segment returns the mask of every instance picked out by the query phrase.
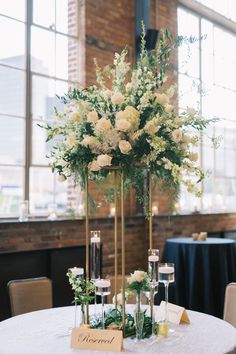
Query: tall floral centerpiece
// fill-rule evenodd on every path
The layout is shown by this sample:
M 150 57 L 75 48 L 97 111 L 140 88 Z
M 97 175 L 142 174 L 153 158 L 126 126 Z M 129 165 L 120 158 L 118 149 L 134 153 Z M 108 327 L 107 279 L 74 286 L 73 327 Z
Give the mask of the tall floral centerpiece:
M 199 142 L 199 132 L 205 128 L 209 121 L 200 116 L 193 108 L 187 107 L 186 111 L 179 115 L 177 109 L 171 104 L 171 100 L 175 93 L 176 87 L 169 84 L 165 74 L 172 50 L 187 39 L 180 37 L 175 41 L 167 31 L 160 35 L 158 48 L 150 52 L 145 49 L 145 31 L 142 37 L 140 58 L 133 67 L 126 61 L 127 49 L 122 50 L 121 54 L 115 54 L 113 65 L 101 69 L 95 60 L 97 84 L 85 88 L 80 86 L 70 90 L 65 96 L 59 98 L 65 105 L 65 109 L 62 113 L 56 110 L 56 119 L 55 123 L 46 124 L 47 133 L 47 140 L 53 140 L 54 144 L 50 155 L 52 169 L 57 172 L 59 180 L 63 181 L 71 176 L 84 187 L 85 174 L 88 169 L 89 178 L 97 182 L 105 178 L 109 173 L 109 168 L 118 167 L 123 172 L 126 185 L 135 187 L 138 193 L 143 190 L 143 182 L 146 177 L 145 169 L 149 170 L 151 174 L 161 179 L 165 185 L 177 190 L 180 183 L 184 184 L 190 192 L 200 193 L 191 177 L 196 176 L 195 181 L 200 182 L 204 176 L 203 172 L 197 165 L 198 154 L 191 151 Z

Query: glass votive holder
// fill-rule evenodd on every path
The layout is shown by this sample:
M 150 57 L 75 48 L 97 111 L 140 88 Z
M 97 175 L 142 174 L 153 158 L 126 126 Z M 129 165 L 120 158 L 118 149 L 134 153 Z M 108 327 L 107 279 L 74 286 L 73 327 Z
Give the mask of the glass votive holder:
M 80 279 L 84 278 L 84 268 L 74 267 L 73 268 L 69 268 L 69 270 L 72 274 L 78 278 L 82 278 Z
M 29 204 L 28 200 L 24 200 L 26 201 L 21 202 L 19 208 L 19 221 L 21 222 L 26 221 L 28 220 L 29 212 Z

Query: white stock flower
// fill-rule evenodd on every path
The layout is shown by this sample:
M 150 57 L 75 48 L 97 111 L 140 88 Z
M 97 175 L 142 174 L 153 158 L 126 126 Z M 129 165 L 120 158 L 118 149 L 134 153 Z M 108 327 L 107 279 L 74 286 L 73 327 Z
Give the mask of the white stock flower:
M 67 137 L 66 142 L 67 145 L 71 148 L 73 148 L 76 142 L 76 136 L 74 132 L 70 132 Z
M 98 120 L 95 127 L 96 132 L 105 132 L 105 131 L 110 129 L 112 128 L 112 124 L 111 124 L 110 120 L 103 118 L 102 118 Z
M 59 174 L 58 176 L 57 174 L 57 179 L 59 182 L 63 182 L 67 179 L 66 178 L 63 174 Z
M 179 129 L 175 129 L 172 133 L 172 137 L 175 142 L 178 142 L 182 140 L 182 133 Z
M 112 104 L 118 105 L 119 104 L 123 103 L 124 101 L 124 97 L 120 92 L 116 92 L 111 96 L 111 100 Z
M 131 144 L 127 141 L 125 140 L 121 140 L 119 143 L 119 148 L 121 152 L 121 153 L 126 154 L 128 154 L 132 148 Z
M 110 157 L 110 156 L 106 154 L 101 154 L 103 155 L 99 155 L 97 158 L 98 165 L 101 167 L 110 166 L 111 166 L 112 157 Z
M 143 271 L 136 270 L 136 272 L 135 270 L 133 274 L 132 272 L 130 276 L 127 280 L 129 284 L 133 283 L 134 282 L 140 282 L 144 281 L 147 277 L 147 273 Z
M 96 172 L 94 171 L 99 171 L 101 168 L 97 160 L 95 160 L 91 162 L 88 166 L 89 170 L 93 171 Z
M 194 162 L 196 162 L 198 159 L 198 153 L 197 152 L 193 153 L 195 152 L 190 152 L 188 156 L 189 160 L 190 160 Z
M 90 136 L 86 135 L 83 140 L 82 140 L 80 144 L 87 147 L 93 148 L 97 146 L 98 142 L 98 141 L 94 136 Z
M 98 120 L 98 115 L 96 111 L 92 111 L 88 113 L 87 116 L 87 121 L 91 123 L 96 123 Z
M 120 131 L 126 132 L 130 130 L 131 126 L 131 123 L 125 119 L 118 119 L 115 124 L 117 129 Z
M 167 113 L 171 113 L 173 110 L 173 106 L 170 104 L 166 104 L 165 106 L 165 110 Z
M 156 101 L 160 104 L 164 106 L 165 105 L 169 103 L 169 98 L 166 94 L 162 93 L 156 93 Z
M 79 121 L 81 117 L 80 118 L 80 114 L 77 112 L 72 112 L 70 115 L 70 120 L 75 121 Z

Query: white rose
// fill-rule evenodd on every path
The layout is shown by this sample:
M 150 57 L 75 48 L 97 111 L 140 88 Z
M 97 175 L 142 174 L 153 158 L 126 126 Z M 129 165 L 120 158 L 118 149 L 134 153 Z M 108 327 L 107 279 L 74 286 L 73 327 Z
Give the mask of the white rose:
M 119 143 L 119 147 L 120 151 L 124 154 L 128 154 L 132 148 L 131 144 L 127 141 L 125 140 L 121 140 Z
M 88 113 L 87 116 L 87 121 L 91 123 L 96 123 L 98 120 L 98 115 L 96 111 L 92 111 Z
M 66 144 L 71 148 L 75 145 L 76 141 L 76 136 L 74 132 L 70 132 L 68 135 L 67 139 L 66 140 Z
M 112 104 L 116 104 L 116 105 L 120 104 L 124 102 L 124 96 L 119 92 L 114 93 L 111 97 L 111 100 Z
M 59 174 L 58 176 L 57 174 L 57 179 L 59 182 L 63 182 L 67 179 L 66 178 L 63 174 Z
M 106 98 L 108 98 L 112 96 L 112 91 L 110 90 L 105 90 L 103 93 L 103 97 Z
M 153 121 L 149 121 L 149 123 L 148 121 L 144 127 L 144 131 L 151 135 L 155 134 L 160 128 L 160 127 L 156 125 Z
M 126 115 L 124 111 L 120 111 L 116 113 L 116 121 L 124 119 L 126 119 Z
M 99 165 L 97 160 L 95 160 L 91 162 L 88 166 L 88 168 L 92 171 L 99 171 L 101 168 Z
M 131 126 L 130 122 L 124 119 L 119 119 L 117 120 L 116 121 L 116 128 L 120 131 L 126 132 L 130 130 Z
M 167 113 L 171 113 L 173 110 L 173 106 L 170 104 L 166 104 L 165 106 L 165 110 Z
M 187 108 L 187 114 L 191 116 L 191 117 L 195 116 L 197 112 L 194 108 L 188 107 Z
M 97 139 L 93 136 L 85 136 L 83 140 L 81 141 L 81 145 L 88 147 L 92 147 L 90 148 L 96 147 L 96 146 L 98 143 Z
M 112 124 L 111 124 L 110 120 L 103 118 L 102 118 L 98 120 L 95 127 L 96 131 L 101 132 L 103 132 L 112 128 Z
M 190 155 L 188 157 L 191 161 L 196 162 L 198 159 L 198 153 L 192 153 L 194 152 L 188 154 Z
M 162 93 L 157 93 L 156 96 L 156 101 L 160 104 L 164 106 L 165 105 L 169 103 L 169 98 L 166 94 Z
M 137 270 L 132 274 L 131 272 L 131 276 L 127 279 L 128 283 L 137 282 L 141 282 L 146 279 L 147 275 L 147 273 L 143 271 L 139 271 Z
M 106 154 L 101 154 L 103 155 L 99 155 L 97 158 L 98 165 L 101 167 L 110 166 L 111 166 L 112 157 L 110 157 L 110 156 Z
M 79 121 L 81 117 L 80 116 L 78 112 L 72 112 L 70 115 L 70 120 L 75 121 Z
M 175 142 L 177 142 L 181 141 L 182 137 L 182 133 L 179 129 L 175 129 L 172 133 L 172 137 Z
M 183 135 L 182 140 L 184 143 L 189 144 L 191 141 L 191 137 L 187 135 Z

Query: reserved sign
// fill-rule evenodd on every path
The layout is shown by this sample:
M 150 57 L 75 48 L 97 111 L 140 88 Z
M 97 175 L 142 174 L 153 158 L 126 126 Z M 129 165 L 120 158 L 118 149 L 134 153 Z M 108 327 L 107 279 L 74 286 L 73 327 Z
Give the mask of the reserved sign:
M 175 305 L 171 303 L 168 303 L 168 317 L 170 322 L 175 324 L 186 323 L 190 323 L 190 320 L 187 313 L 185 308 Z M 162 301 L 159 308 L 158 315 L 159 318 L 162 319 L 165 317 L 165 309 L 166 303 L 163 301 Z
M 102 351 L 106 351 L 121 352 L 123 347 L 123 336 L 122 331 L 118 330 L 107 330 L 91 329 L 83 327 L 78 328 L 73 328 L 72 331 L 71 344 L 71 348 L 76 349 L 86 349 Z

